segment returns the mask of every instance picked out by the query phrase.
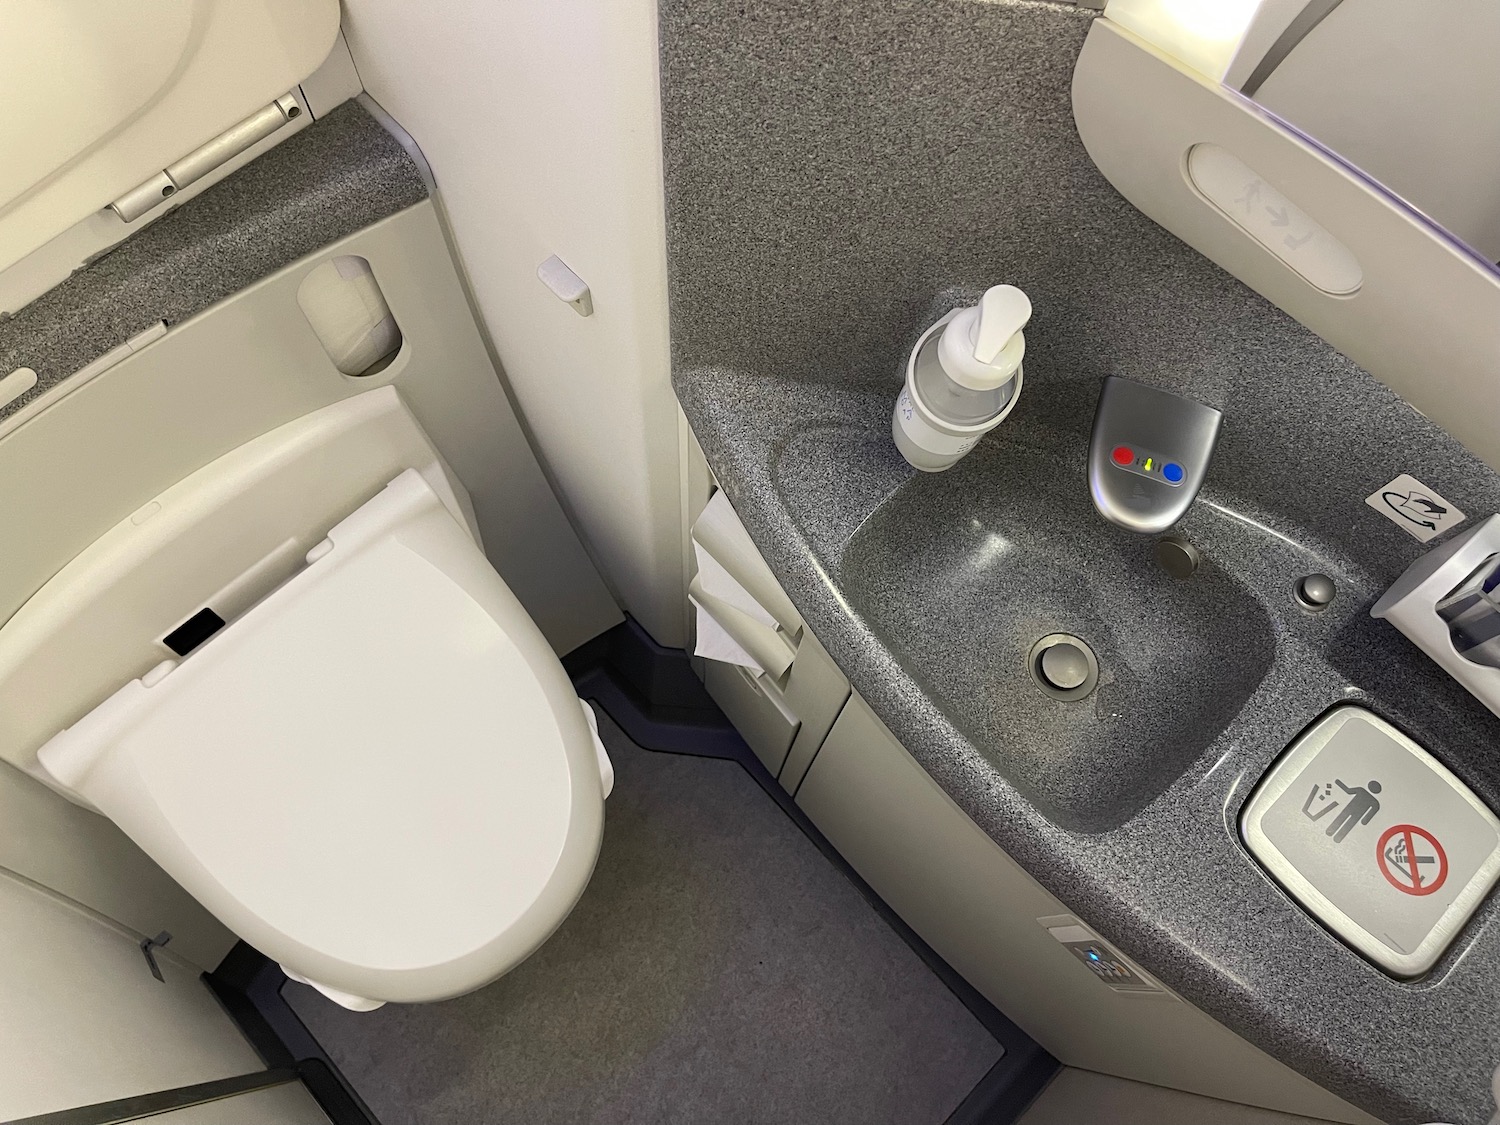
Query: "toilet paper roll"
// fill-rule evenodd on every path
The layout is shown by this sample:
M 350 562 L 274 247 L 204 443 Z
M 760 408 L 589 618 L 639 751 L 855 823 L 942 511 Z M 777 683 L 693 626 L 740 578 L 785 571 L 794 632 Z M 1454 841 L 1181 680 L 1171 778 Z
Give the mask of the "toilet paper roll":
M 349 1010 L 357 1012 L 369 1012 L 384 1006 L 386 1002 L 362 997 L 322 984 L 294 971 L 283 964 L 279 966 L 288 979 L 307 985 L 311 987 L 332 1001 Z

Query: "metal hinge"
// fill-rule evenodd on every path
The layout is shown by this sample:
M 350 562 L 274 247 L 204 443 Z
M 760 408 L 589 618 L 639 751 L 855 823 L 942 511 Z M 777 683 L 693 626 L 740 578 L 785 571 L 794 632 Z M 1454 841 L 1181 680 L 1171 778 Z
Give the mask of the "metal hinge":
M 283 127 L 306 112 L 295 93 L 289 92 L 170 165 L 159 173 L 113 201 L 109 206 L 124 222 L 131 222 Z

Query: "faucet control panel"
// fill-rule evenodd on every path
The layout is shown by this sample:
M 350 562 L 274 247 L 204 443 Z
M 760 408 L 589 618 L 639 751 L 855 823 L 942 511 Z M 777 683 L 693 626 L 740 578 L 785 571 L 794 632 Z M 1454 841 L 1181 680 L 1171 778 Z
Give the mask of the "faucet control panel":
M 1223 416 L 1219 411 L 1173 393 L 1114 376 L 1104 379 L 1093 430 L 1088 469 L 1090 490 L 1096 509 L 1109 521 L 1138 532 L 1151 533 L 1167 530 L 1186 513 L 1204 480 Z
M 1113 464 L 1127 471 L 1155 480 L 1160 480 L 1174 487 L 1180 487 L 1185 479 L 1186 471 L 1180 463 L 1166 455 L 1155 453 L 1127 444 L 1119 444 L 1111 450 L 1111 460 Z

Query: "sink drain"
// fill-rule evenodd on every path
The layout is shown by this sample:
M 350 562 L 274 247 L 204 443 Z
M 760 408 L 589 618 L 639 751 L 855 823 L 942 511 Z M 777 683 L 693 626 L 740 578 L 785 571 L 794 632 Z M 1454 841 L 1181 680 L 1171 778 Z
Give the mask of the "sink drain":
M 1071 701 L 1082 699 L 1089 695 L 1097 685 L 1099 677 L 1098 659 L 1085 641 L 1075 636 L 1058 633 L 1045 636 L 1033 645 L 1027 657 L 1028 670 L 1038 687 L 1047 694 L 1060 700 Z

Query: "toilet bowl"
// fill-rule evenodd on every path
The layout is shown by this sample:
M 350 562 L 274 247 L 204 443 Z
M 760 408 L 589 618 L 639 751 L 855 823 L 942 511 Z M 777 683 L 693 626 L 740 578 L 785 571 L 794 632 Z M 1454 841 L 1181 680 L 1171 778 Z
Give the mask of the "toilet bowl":
M 442 477 L 408 467 L 305 551 L 306 563 L 184 656 L 163 661 L 121 687 L 43 744 L 36 753 L 38 776 L 108 817 L 228 927 L 300 979 L 354 1010 L 451 997 L 483 986 L 527 958 L 560 925 L 585 889 L 598 853 L 611 774 L 591 712 L 577 697 L 555 653 L 475 542 L 458 506 L 428 483 Z

